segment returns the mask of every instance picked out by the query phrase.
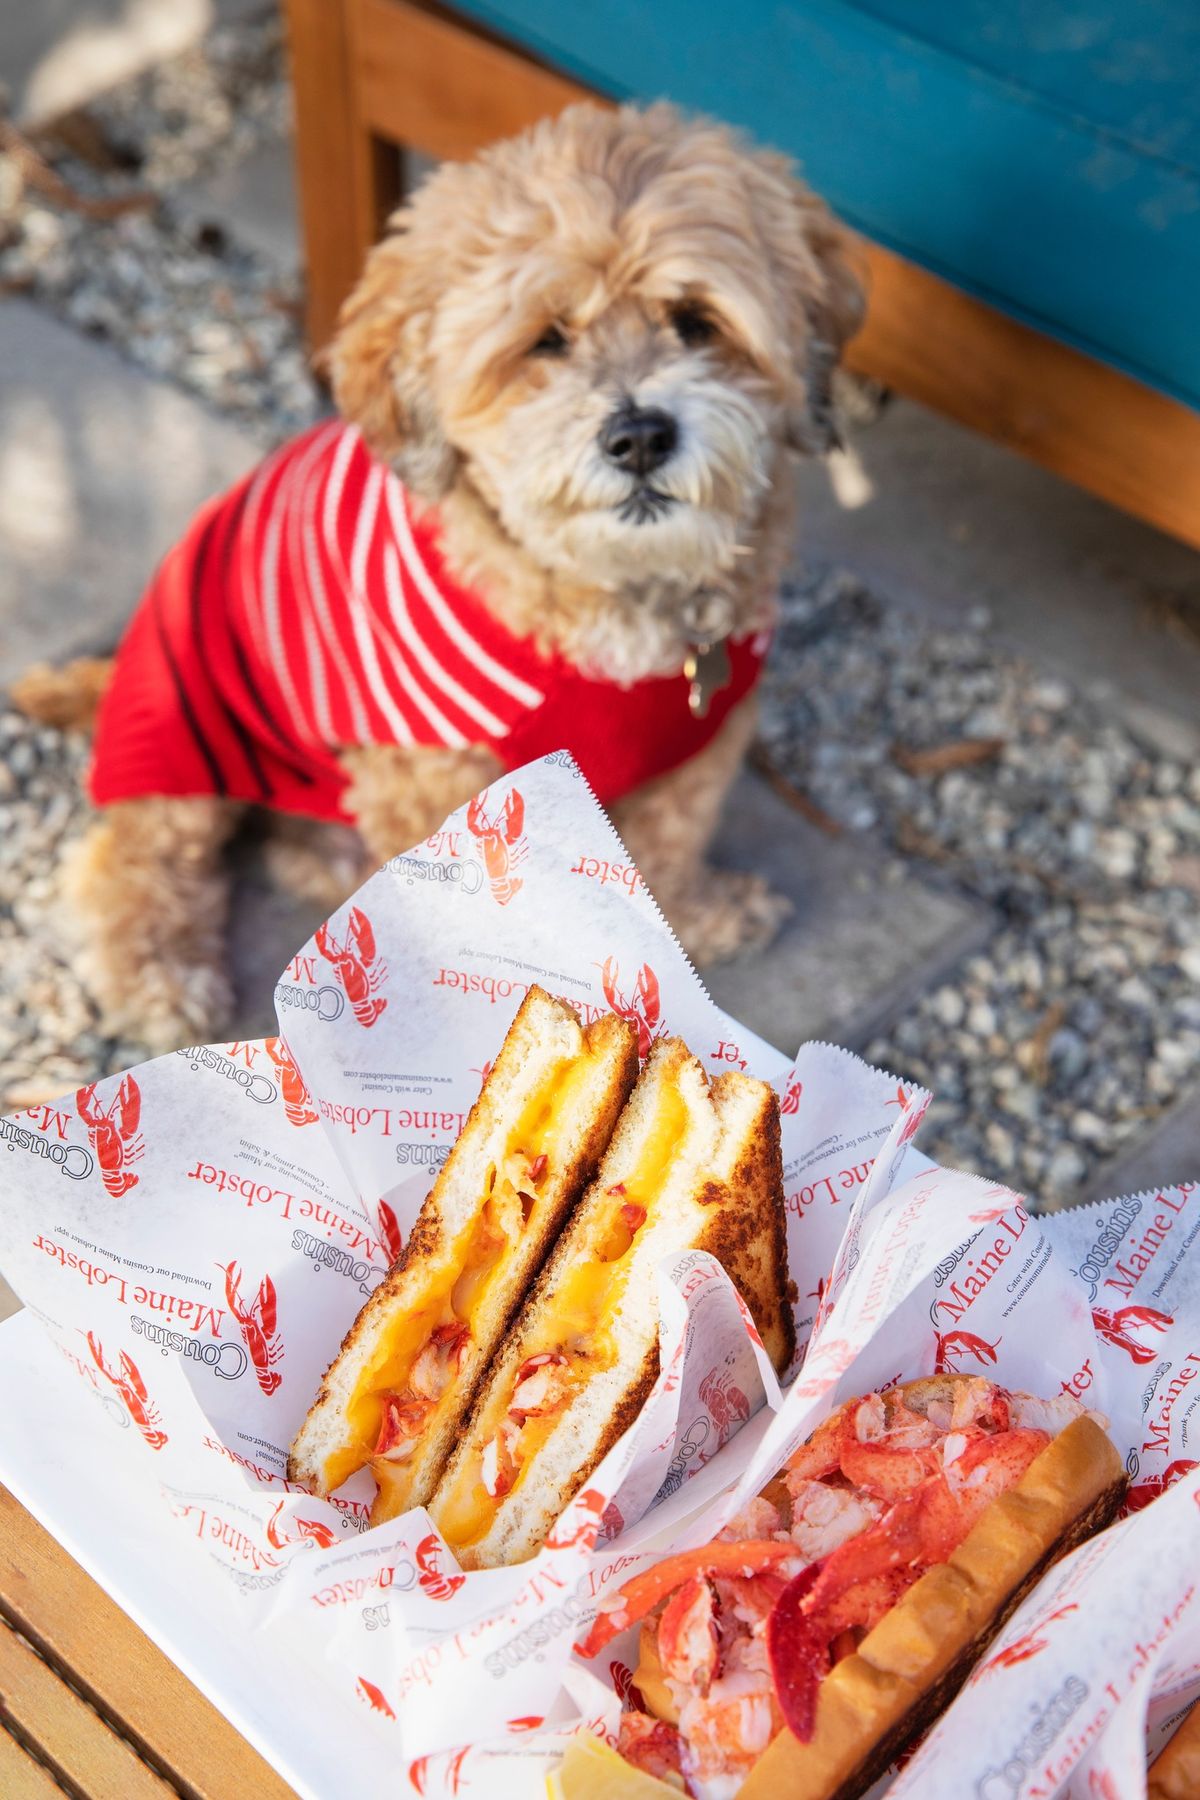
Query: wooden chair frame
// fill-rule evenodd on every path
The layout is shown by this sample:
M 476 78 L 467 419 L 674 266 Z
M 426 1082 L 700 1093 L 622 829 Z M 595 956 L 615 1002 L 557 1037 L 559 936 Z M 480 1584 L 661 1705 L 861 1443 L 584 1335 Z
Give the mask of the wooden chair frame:
M 314 349 L 328 342 L 342 300 L 356 281 L 364 256 L 403 191 L 403 151 L 412 149 L 434 158 L 463 158 L 578 99 L 596 97 L 580 84 L 442 8 L 407 0 L 285 0 L 292 52 L 299 182 L 308 271 L 308 334 Z M 863 240 L 872 293 L 866 326 L 850 347 L 850 366 L 1037 461 L 1092 492 L 1200 548 L 1200 413 L 1010 318 L 904 259 Z

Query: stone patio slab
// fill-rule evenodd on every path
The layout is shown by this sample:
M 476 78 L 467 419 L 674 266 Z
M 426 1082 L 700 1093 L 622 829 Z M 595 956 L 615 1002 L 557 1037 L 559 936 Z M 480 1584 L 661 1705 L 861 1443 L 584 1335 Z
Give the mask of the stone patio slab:
M 874 423 L 850 431 L 859 468 L 806 462 L 800 473 L 801 517 L 796 556 L 805 563 L 851 569 L 875 593 L 927 618 L 955 624 L 973 607 L 987 607 L 999 638 L 1040 666 L 1080 681 L 1105 684 L 1132 724 L 1153 737 L 1160 725 L 1167 753 L 1176 753 L 1181 736 L 1200 747 L 1200 554 L 1018 456 L 907 400 L 896 398 Z M 1173 618 L 1172 607 L 1189 602 L 1197 623 L 1195 637 Z
M 996 924 L 988 907 L 923 881 L 907 866 L 862 839 L 832 839 L 801 817 L 758 776 L 747 770 L 733 788 L 713 850 L 716 863 L 760 872 L 796 909 L 773 946 L 704 972 L 705 982 L 717 1003 L 789 1055 L 805 1039 L 823 1038 L 858 1049 L 917 994 L 937 984 L 944 970 L 986 941 Z
M 110 350 L 77 334 L 26 302 L 9 300 L 0 309 L 0 689 L 33 660 L 58 661 L 112 646 L 155 566 L 203 501 L 230 483 L 256 461 L 262 450 L 246 433 L 218 418 L 183 392 L 143 374 Z
M 1188 1093 L 1146 1136 L 1140 1138 L 1126 1151 L 1099 1169 L 1084 1197 L 1089 1200 L 1112 1198 L 1179 1183 L 1200 1182 L 1200 1086 Z

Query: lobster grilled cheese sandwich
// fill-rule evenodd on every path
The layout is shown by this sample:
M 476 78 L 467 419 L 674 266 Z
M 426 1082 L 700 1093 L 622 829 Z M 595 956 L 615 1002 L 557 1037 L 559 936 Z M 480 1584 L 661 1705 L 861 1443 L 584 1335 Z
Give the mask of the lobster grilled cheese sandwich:
M 699 1800 L 857 1800 L 949 1702 L 999 1627 L 1050 1564 L 1112 1519 L 1125 1491 L 1120 1457 L 1098 1422 L 1067 1394 L 1048 1400 L 1007 1391 L 982 1378 L 948 1375 L 921 1380 L 848 1402 L 825 1422 L 756 1500 L 706 1549 L 677 1554 L 634 1577 L 601 1611 L 579 1649 L 594 1657 L 620 1632 L 640 1624 L 640 1658 L 618 1738 L 632 1778 L 608 1782 L 611 1796 L 687 1791 Z M 568 1770 L 561 1790 L 573 1794 Z
M 788 1284 L 777 1100 L 768 1084 L 731 1072 L 710 1080 L 700 1063 L 677 1038 L 655 1044 L 596 1176 L 540 1275 L 477 1397 L 470 1420 L 430 1503 L 430 1516 L 465 1569 L 523 1561 L 542 1545 L 557 1517 L 642 1407 L 659 1368 L 656 1269 L 663 1258 L 690 1249 L 711 1251 L 739 1287 L 775 1366 L 784 1368 L 794 1350 L 793 1297 Z
M 609 1013 L 584 1029 L 574 1010 L 533 986 L 519 1010 L 461 1133 L 422 1208 L 402 1255 L 355 1320 L 291 1449 L 288 1478 L 320 1494 L 332 1493 L 360 1468 L 369 1465 L 380 1488 L 371 1519 L 376 1523 L 429 1501 L 475 1393 L 510 1319 L 604 1152 L 639 1068 L 634 1027 Z

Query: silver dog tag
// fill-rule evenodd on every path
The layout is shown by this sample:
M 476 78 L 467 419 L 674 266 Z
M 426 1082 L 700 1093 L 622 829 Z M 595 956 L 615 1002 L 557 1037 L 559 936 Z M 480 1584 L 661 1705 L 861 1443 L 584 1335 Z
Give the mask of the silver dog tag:
M 701 719 L 706 718 L 713 694 L 730 683 L 732 671 L 726 644 L 723 639 L 713 643 L 699 643 L 690 647 L 684 663 L 684 672 L 689 682 L 688 705 L 692 716 Z

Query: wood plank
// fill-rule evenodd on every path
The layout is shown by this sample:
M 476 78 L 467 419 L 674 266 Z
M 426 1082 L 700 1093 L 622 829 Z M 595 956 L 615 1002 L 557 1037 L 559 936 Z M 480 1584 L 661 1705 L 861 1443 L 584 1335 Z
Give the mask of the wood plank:
M 0 1729 L 0 1793 L 8 1800 L 62 1800 L 62 1790 L 44 1766 L 34 1761 L 7 1731 Z
M 1010 318 L 880 246 L 861 241 L 872 281 L 866 327 L 849 349 L 848 365 L 990 437 L 1189 543 L 1200 546 L 1200 414 Z M 406 0 L 339 0 L 348 9 L 355 105 L 373 133 L 435 157 L 464 158 L 578 99 L 604 98 L 459 19 Z M 326 283 L 326 297 L 309 313 L 330 327 L 335 300 L 350 289 L 375 231 L 360 221 L 357 251 L 344 257 L 341 276 Z M 322 5 L 325 0 L 289 0 L 289 6 Z M 310 250 L 310 265 L 315 271 L 320 252 Z
M 5 1627 L 0 1628 L 0 1717 L 9 1733 L 35 1750 L 62 1784 L 95 1800 L 174 1800 L 175 1791 L 154 1771 L 15 1632 Z
M 372 131 L 437 158 L 467 159 L 485 144 L 519 131 L 537 119 L 560 111 L 575 100 L 596 97 L 574 81 L 454 21 L 402 0 L 348 0 L 354 50 L 357 105 Z
M 374 241 L 399 192 L 399 167 L 396 149 L 372 137 L 360 114 L 344 0 L 285 0 L 296 123 L 294 146 L 307 267 L 307 323 L 309 342 L 318 350 L 329 340 L 341 302 L 359 276 L 366 247 Z
M 870 275 L 870 299 L 865 327 L 849 348 L 849 365 L 982 433 L 1187 542 L 1200 546 L 1200 414 L 1119 372 L 1017 322 L 887 250 L 863 242 Z
M 93 1706 L 190 1800 L 294 1800 L 293 1791 L 230 1724 L 6 1490 L 0 1487 L 0 1614 L 27 1638 L 51 1667 L 63 1672 Z

